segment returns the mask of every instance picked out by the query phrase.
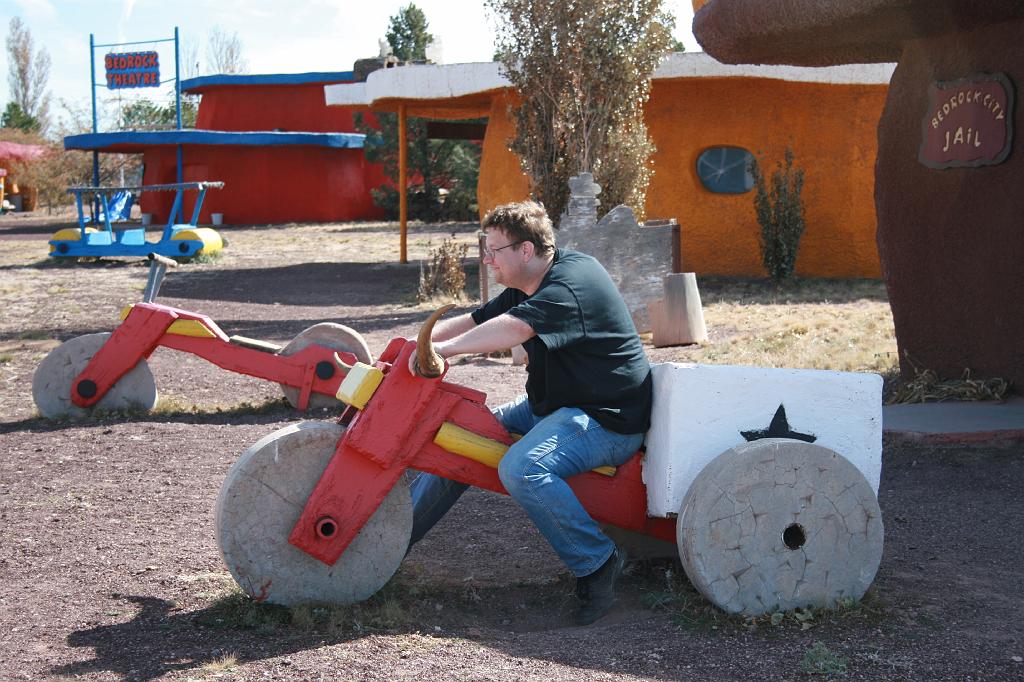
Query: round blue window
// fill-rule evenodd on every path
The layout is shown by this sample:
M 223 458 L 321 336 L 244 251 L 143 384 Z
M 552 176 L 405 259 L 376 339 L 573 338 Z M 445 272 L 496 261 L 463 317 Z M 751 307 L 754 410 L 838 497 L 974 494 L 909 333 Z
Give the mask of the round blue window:
M 697 174 L 706 189 L 715 193 L 738 194 L 744 193 L 752 189 L 755 184 L 750 169 L 754 156 L 744 148 L 729 146 L 710 147 L 700 154 L 697 161 Z

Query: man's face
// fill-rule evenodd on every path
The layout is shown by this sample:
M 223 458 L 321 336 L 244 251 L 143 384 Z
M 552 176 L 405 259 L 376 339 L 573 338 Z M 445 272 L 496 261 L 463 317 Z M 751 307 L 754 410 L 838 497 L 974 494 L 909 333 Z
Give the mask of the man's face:
M 495 228 L 488 228 L 486 232 L 485 242 L 484 263 L 490 267 L 496 282 L 508 287 L 515 287 L 518 275 L 523 267 L 523 255 L 521 251 L 521 244 L 508 236 L 503 230 Z

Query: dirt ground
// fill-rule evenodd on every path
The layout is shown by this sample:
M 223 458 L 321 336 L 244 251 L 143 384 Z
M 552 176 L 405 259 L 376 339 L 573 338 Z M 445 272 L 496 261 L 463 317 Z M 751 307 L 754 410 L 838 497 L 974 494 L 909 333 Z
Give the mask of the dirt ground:
M 147 266 L 128 259 L 64 266 L 46 261 L 46 240 L 60 225 L 44 216 L 0 216 L 0 679 L 477 680 L 797 680 L 825 676 L 875 680 L 1024 680 L 1024 525 L 1020 492 L 1024 487 L 1024 455 L 1019 448 L 929 446 L 887 441 L 879 496 L 886 532 L 884 557 L 875 582 L 861 605 L 747 621 L 718 613 L 689 586 L 676 561 L 633 561 L 621 584 L 621 599 L 611 615 L 586 629 L 572 626 L 572 579 L 514 503 L 498 495 L 473 491 L 409 555 L 390 585 L 364 605 L 343 609 L 284 609 L 248 604 L 241 596 L 222 562 L 214 536 L 214 503 L 228 468 L 250 444 L 286 424 L 332 414 L 299 415 L 282 403 L 278 386 L 218 369 L 192 356 L 160 349 L 149 359 L 162 400 L 155 412 L 105 415 L 80 421 L 49 421 L 37 417 L 30 392 L 37 363 L 58 343 L 79 335 L 113 329 L 122 306 L 141 298 Z M 393 336 L 411 336 L 431 307 L 415 303 L 418 266 L 398 264 L 394 224 L 225 227 L 230 246 L 216 262 L 187 264 L 167 276 L 159 302 L 207 314 L 227 332 L 282 343 L 320 320 L 341 321 L 362 333 L 376 355 Z M 525 372 L 505 358 L 476 358 L 453 366 L 448 379 L 487 391 L 492 405 L 520 391 Z M 409 254 L 414 260 L 454 230 L 458 240 L 473 243 L 473 225 L 413 226 Z M 687 349 L 648 349 L 652 360 L 687 360 Z

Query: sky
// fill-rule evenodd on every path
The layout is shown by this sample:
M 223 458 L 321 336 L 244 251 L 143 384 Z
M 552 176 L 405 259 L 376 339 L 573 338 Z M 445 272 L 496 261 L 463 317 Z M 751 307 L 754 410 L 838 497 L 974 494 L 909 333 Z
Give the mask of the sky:
M 176 25 L 183 45 L 191 45 L 199 60 L 199 75 L 210 73 L 203 65 L 210 30 L 216 27 L 239 38 L 251 74 L 264 74 L 351 70 L 355 59 L 377 56 L 391 16 L 411 0 L 290 0 L 59 0 L 0 0 L 0 29 L 6 37 L 11 17 L 18 16 L 28 26 L 37 46 L 47 49 L 52 61 L 49 87 L 53 101 L 51 110 L 59 114 L 61 98 L 82 111 L 90 110 L 89 33 L 93 33 L 97 44 L 171 39 Z M 480 0 L 412 0 L 427 16 L 430 32 L 440 40 L 442 63 L 490 61 L 494 51 L 494 25 Z M 103 81 L 103 55 L 108 51 L 159 50 L 162 80 L 173 76 L 173 43 L 150 43 L 120 48 L 96 48 L 97 80 Z M 692 52 L 700 49 L 689 30 L 693 15 L 691 0 L 665 0 L 664 8 L 676 16 L 675 36 Z M 7 53 L 0 51 L 0 108 L 9 100 Z M 109 105 L 110 92 L 101 86 L 97 91 L 101 108 Z M 161 91 L 154 88 L 136 90 L 157 99 Z

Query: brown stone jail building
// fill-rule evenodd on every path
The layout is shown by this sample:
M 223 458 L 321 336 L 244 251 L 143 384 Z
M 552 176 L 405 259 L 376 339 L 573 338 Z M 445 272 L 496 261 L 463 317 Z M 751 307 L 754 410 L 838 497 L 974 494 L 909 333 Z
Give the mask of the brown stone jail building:
M 695 5 L 694 34 L 709 53 L 724 62 L 812 65 L 832 65 L 850 62 L 897 62 L 879 126 L 874 199 L 878 220 L 877 243 L 892 310 L 904 376 L 910 376 L 916 367 L 936 370 L 943 377 L 959 377 L 966 368 L 981 377 L 1001 377 L 1014 383 L 1018 394 L 1024 385 L 1024 160 L 1018 136 L 1022 120 L 1016 90 L 1024 80 L 1024 3 L 1015 0 L 712 0 Z

